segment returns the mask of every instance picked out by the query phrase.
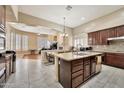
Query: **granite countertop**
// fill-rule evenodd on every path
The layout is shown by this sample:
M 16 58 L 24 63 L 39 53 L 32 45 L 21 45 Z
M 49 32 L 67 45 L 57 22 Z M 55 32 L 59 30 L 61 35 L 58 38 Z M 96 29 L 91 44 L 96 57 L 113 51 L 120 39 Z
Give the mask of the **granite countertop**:
M 54 53 L 54 56 L 56 56 L 60 58 L 65 60 L 70 61 L 83 58 L 93 56 L 100 55 L 104 53 L 94 52 L 79 52 L 79 55 L 76 54 L 76 52 L 72 53 L 74 52 L 69 52 L 67 53 L 59 53 L 61 54 Z
M 55 49 L 57 50 L 41 50 L 41 52 L 59 52 L 70 51 L 68 50 L 59 50 Z
M 107 50 L 99 50 L 101 51 L 97 50 L 94 50 L 94 52 L 98 52 L 105 53 L 124 53 L 124 51 L 119 51 Z

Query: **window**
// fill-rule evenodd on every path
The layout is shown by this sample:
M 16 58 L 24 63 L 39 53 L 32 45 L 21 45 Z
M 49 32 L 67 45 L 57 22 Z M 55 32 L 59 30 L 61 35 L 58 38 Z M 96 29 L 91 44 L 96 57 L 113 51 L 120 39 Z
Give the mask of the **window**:
M 10 37 L 11 41 L 10 39 L 10 46 L 11 44 L 10 49 L 13 50 L 14 50 L 14 33 L 12 31 L 10 35 L 11 39 Z
M 83 47 L 87 47 L 88 45 L 88 44 L 87 40 L 88 42 L 87 37 L 88 39 L 87 33 L 83 33 L 79 35 L 75 35 L 74 38 L 74 47 L 77 47 L 78 44 L 80 48 L 81 44 Z
M 22 49 L 23 51 L 28 50 L 28 36 L 26 35 L 22 35 Z
M 20 34 L 16 34 L 16 50 L 21 50 L 21 35 Z
M 83 47 L 83 38 L 79 38 L 77 36 L 74 40 L 74 47 L 77 47 L 77 45 L 82 45 Z
M 50 48 L 51 41 L 50 43 L 49 39 L 48 41 L 47 38 L 38 37 L 37 43 L 38 41 L 38 47 L 39 49 L 46 48 Z
M 24 50 L 22 51 L 28 50 L 28 36 L 26 35 L 18 34 L 14 32 L 11 32 L 10 37 L 11 37 L 10 40 L 10 46 L 11 50 L 21 51 Z

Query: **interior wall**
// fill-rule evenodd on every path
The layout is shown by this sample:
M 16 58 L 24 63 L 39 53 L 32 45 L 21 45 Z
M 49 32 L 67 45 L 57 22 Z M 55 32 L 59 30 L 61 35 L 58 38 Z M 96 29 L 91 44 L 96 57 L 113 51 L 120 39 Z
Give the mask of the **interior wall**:
M 105 16 L 98 18 L 87 23 L 79 26 L 73 29 L 73 37 L 75 35 L 79 35 L 83 33 L 85 38 L 89 38 L 88 37 L 87 33 L 90 32 L 98 31 L 99 30 L 112 27 L 122 25 L 124 24 L 124 8 L 120 9 L 119 10 Z M 88 44 L 88 39 L 86 43 Z M 98 45 L 97 48 L 98 50 Z
M 17 21 L 18 19 L 18 6 L 16 5 L 11 5 L 11 7 L 13 11 L 14 15 L 16 18 Z

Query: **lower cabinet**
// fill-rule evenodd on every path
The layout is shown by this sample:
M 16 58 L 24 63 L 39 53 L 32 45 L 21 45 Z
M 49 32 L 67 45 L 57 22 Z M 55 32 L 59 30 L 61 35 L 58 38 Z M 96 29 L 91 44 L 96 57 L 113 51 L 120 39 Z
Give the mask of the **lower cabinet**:
M 84 65 L 84 80 L 87 80 L 90 76 L 90 64 L 86 64 L 88 65 Z
M 92 57 L 91 60 L 91 75 L 94 75 L 96 72 L 96 60 L 97 62 L 96 57 Z
M 122 53 L 106 53 L 106 64 L 112 66 L 122 68 L 124 68 L 124 54 Z
M 80 85 L 81 83 L 82 85 L 83 79 L 83 75 L 81 75 L 73 79 L 72 80 L 72 88 L 74 88 Z
M 96 71 L 96 58 L 94 57 L 89 57 L 87 58 L 80 59 L 78 60 L 68 61 L 61 59 L 60 60 L 60 75 L 58 76 L 60 76 L 59 80 L 61 81 L 59 81 L 63 87 L 68 88 L 72 88 L 70 87 L 75 88 L 77 87 L 90 78 L 94 75 L 95 75 Z

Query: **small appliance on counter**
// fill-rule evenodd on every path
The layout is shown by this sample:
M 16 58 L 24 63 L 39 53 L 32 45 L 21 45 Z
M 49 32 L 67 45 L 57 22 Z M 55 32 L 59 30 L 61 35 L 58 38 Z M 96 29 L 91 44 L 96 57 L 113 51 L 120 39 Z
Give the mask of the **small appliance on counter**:
M 85 51 L 92 50 L 92 47 L 80 47 L 80 51 Z

